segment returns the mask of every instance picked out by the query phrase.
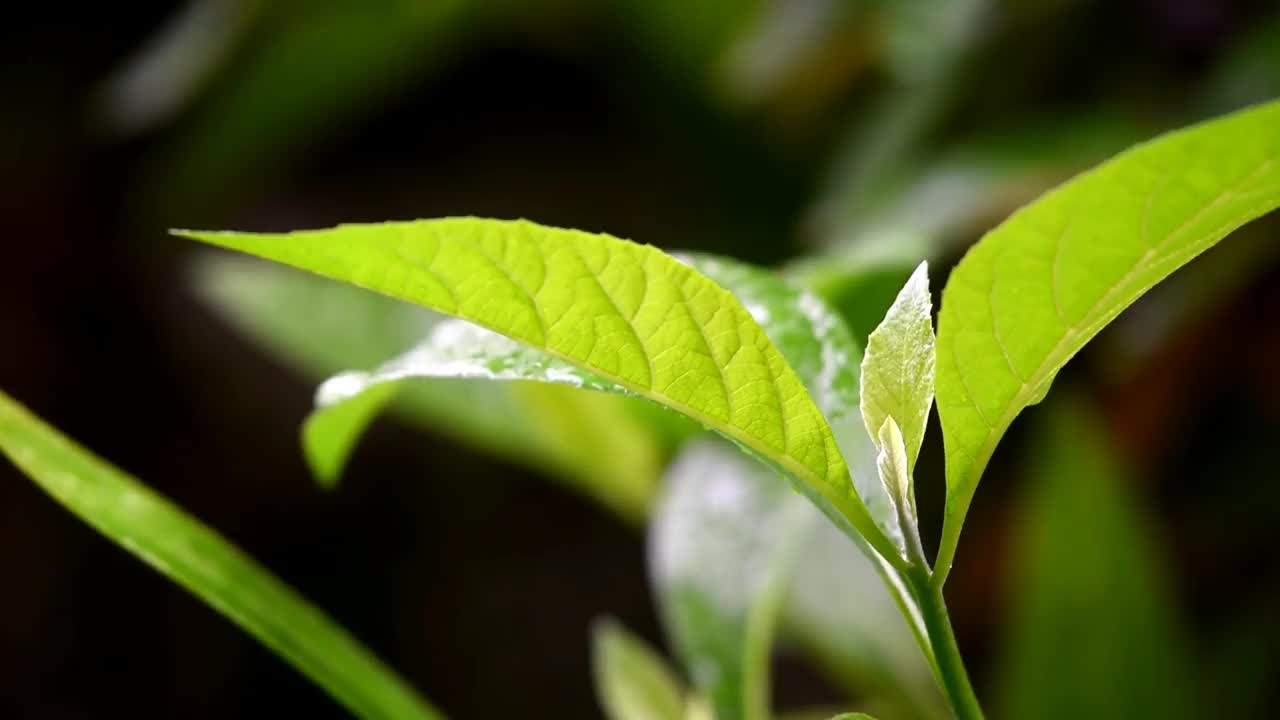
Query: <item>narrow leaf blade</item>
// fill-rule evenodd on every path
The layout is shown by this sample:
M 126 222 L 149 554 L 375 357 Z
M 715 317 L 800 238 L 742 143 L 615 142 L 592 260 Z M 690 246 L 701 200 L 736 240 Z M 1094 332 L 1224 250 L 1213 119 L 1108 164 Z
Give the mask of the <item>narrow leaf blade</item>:
M 214 532 L 138 482 L 80 448 L 0 392 L 0 451 L 57 501 L 109 539 L 188 590 L 270 648 L 360 718 L 435 718 L 442 717 L 356 640 L 304 599 Z
M 1280 102 L 1271 102 L 1157 138 L 1123 153 L 1068 182 L 1019 211 L 977 243 L 954 270 L 944 291 L 938 331 L 938 405 L 946 444 L 948 500 L 937 567 L 944 578 L 953 556 L 961 525 L 979 479 L 1000 438 L 1021 410 L 1043 397 L 1059 369 L 1097 333 L 1145 291 L 1240 226 L 1280 206 Z

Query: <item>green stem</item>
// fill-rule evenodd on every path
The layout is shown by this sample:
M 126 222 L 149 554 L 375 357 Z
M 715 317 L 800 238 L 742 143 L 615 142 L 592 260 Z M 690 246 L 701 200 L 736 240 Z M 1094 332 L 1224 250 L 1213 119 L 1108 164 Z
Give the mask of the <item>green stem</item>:
M 940 586 L 930 582 L 927 570 L 918 570 L 909 575 L 912 589 L 924 620 L 929 643 L 935 660 L 934 667 L 937 680 L 955 715 L 958 720 L 983 720 L 984 716 L 965 669 Z

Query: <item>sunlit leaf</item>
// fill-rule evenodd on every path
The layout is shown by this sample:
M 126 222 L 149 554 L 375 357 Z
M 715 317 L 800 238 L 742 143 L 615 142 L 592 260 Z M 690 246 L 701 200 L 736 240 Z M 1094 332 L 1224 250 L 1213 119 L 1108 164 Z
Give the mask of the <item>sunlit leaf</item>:
M 607 236 L 543 227 L 531 223 L 458 218 L 352 226 L 279 235 L 187 232 L 187 236 L 299 267 L 466 319 L 535 348 L 694 419 L 781 468 L 834 519 L 887 552 L 890 547 L 855 491 L 830 427 L 798 377 L 746 309 L 732 295 L 701 274 L 657 250 Z
M 1002 717 L 1062 720 L 1088 717 L 1103 720 L 1148 717 L 1176 719 L 1198 717 L 1194 695 L 1198 683 L 1192 674 L 1189 656 L 1150 529 L 1136 506 L 1126 477 L 1108 448 L 1098 420 L 1077 403 L 1055 404 L 1040 431 L 1031 488 L 1020 519 L 1022 534 L 1010 546 L 1015 549 L 1013 600 L 1007 644 L 997 684 L 1003 707 Z
M 0 451 L 59 503 L 118 545 L 182 586 L 266 645 L 360 718 L 435 718 L 440 716 L 357 641 L 259 565 L 208 528 L 138 482 L 80 448 L 0 392 Z
M 1100 330 L 1147 289 L 1239 227 L 1280 204 L 1280 104 L 1273 102 L 1167 135 L 1138 146 L 1063 185 L 1018 212 L 976 244 L 954 270 L 943 293 L 938 332 L 937 401 L 946 443 L 948 500 L 937 565 L 942 578 L 951 564 L 962 523 L 979 479 L 998 441 L 1021 410 L 1044 396 L 1058 370 Z
M 608 720 L 685 720 L 685 694 L 677 677 L 661 657 L 640 639 L 627 631 L 615 621 L 605 620 L 597 623 L 593 629 L 593 669 L 597 696 Z
M 722 445 L 709 443 L 690 446 L 669 470 L 650 531 L 650 559 L 658 602 L 673 643 L 697 687 L 714 703 L 720 718 L 763 718 L 769 710 L 767 672 L 775 624 L 792 621 L 808 647 L 845 682 L 903 699 L 917 689 L 912 680 L 924 679 L 921 707 L 934 692 L 927 664 L 912 641 L 912 632 L 885 586 L 883 577 L 896 571 L 868 558 L 869 548 L 860 548 L 800 498 L 781 489 L 770 471 Z M 874 466 L 874 450 L 857 411 L 860 350 L 831 310 L 818 300 L 757 269 L 715 258 L 694 258 L 693 264 L 739 296 L 812 390 L 856 462 L 855 476 L 879 481 Z M 849 596 L 833 603 L 825 589 L 860 568 L 867 570 L 850 586 L 839 585 Z M 863 640 L 851 652 L 855 658 L 893 659 L 893 670 L 840 655 L 849 636 Z M 804 584 L 787 580 L 792 573 L 805 573 Z M 876 497 L 887 502 L 883 486 Z
M 617 398 L 575 393 L 555 388 L 450 380 L 401 384 L 398 388 L 366 381 L 371 374 L 343 373 L 346 379 L 318 394 L 343 403 L 323 405 L 304 425 L 303 442 L 308 461 L 322 483 L 332 487 L 360 436 L 384 403 L 405 420 L 503 458 L 523 463 L 586 493 L 635 522 L 647 513 L 665 451 L 651 435 L 664 425 L 650 418 L 636 418 L 637 410 Z M 221 255 L 202 258 L 197 267 L 197 288 L 206 301 L 248 336 L 308 377 L 321 377 L 354 368 L 374 368 L 435 334 L 441 323 L 459 323 L 418 307 L 326 279 L 242 257 Z M 306 308 L 305 322 L 299 321 L 299 308 Z M 385 397 L 366 399 L 368 393 Z

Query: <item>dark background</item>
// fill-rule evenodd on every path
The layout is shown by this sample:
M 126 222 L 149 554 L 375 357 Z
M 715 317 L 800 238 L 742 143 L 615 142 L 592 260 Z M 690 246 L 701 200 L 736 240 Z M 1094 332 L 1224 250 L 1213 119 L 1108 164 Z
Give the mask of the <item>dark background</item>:
M 255 10 L 231 49 L 171 114 L 129 127 L 105 109 L 104 85 L 177 10 L 163 3 L 30 5 L 37 15 L 8 23 L 0 68 L 0 386 L 54 424 L 217 528 L 337 618 L 453 717 L 594 717 L 587 634 L 591 619 L 610 613 L 655 642 L 661 637 L 647 587 L 642 535 L 596 505 L 535 474 L 384 420 L 362 444 L 338 493 L 317 492 L 297 451 L 296 426 L 309 408 L 314 385 L 243 338 L 192 294 L 189 259 L 202 249 L 165 235 L 169 226 L 284 230 L 350 221 L 474 214 L 601 230 L 670 248 L 698 248 L 773 265 L 805 250 L 805 215 L 847 126 L 897 83 L 874 59 L 858 65 L 839 52 L 809 68 L 833 86 L 745 108 L 724 102 L 689 74 L 705 60 L 656 42 L 627 2 L 495 3 L 486 19 L 416 36 L 339 24 L 353 47 L 327 41 L 273 78 L 253 80 L 253 70 L 305 14 L 345 4 L 288 2 Z M 1116 374 L 1106 356 L 1091 351 L 1067 373 L 1100 402 L 1158 526 L 1180 605 L 1203 647 L 1230 630 L 1248 647 L 1222 663 L 1257 675 L 1257 718 L 1280 711 L 1265 683 L 1280 659 L 1280 576 L 1274 564 L 1280 490 L 1272 454 L 1280 417 L 1280 261 L 1264 252 L 1206 311 Z M 341 717 L 325 696 L 219 616 L 91 531 L 7 465 L 0 468 L 0 717 Z M 954 97 L 919 142 L 933 148 L 974 128 L 1014 128 L 1031 116 L 1115 106 L 1155 130 L 1198 117 L 1203 90 L 1239 42 L 1280 18 L 1273 2 L 1061 2 L 1021 28 L 1015 3 L 995 4 L 980 51 L 967 57 Z M 1007 534 L 1024 436 L 1017 425 L 976 500 L 948 593 L 963 647 L 981 688 L 1000 621 Z M 824 698 L 828 689 L 789 665 L 778 688 L 782 700 Z M 1243 78 L 1244 95 L 1280 83 L 1280 66 L 1270 76 Z M 1275 217 L 1248 230 L 1264 246 L 1278 237 Z M 929 447 L 924 466 L 940 486 L 940 448 Z M 877 53 L 874 28 L 851 38 Z M 935 290 L 961 246 L 934 269 Z M 404 57 L 383 63 L 388 47 Z

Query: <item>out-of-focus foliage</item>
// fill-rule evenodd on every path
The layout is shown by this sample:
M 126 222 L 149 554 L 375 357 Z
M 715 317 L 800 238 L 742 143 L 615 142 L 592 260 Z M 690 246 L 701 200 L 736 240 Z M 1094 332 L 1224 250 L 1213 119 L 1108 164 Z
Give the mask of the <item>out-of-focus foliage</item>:
M 593 668 L 597 693 L 608 720 L 685 720 L 685 691 L 677 677 L 654 650 L 613 620 L 598 621 L 593 630 Z
M 1019 539 L 1013 543 L 1014 569 L 1006 646 L 1000 672 L 994 676 L 993 697 L 998 698 L 1002 717 L 1054 720 L 1086 717 L 1107 720 L 1146 716 L 1176 719 L 1202 717 L 1190 653 L 1164 574 L 1164 558 L 1123 471 L 1108 445 L 1102 425 L 1080 400 L 1069 397 L 1053 402 L 1038 427 L 1032 473 L 1019 517 Z

